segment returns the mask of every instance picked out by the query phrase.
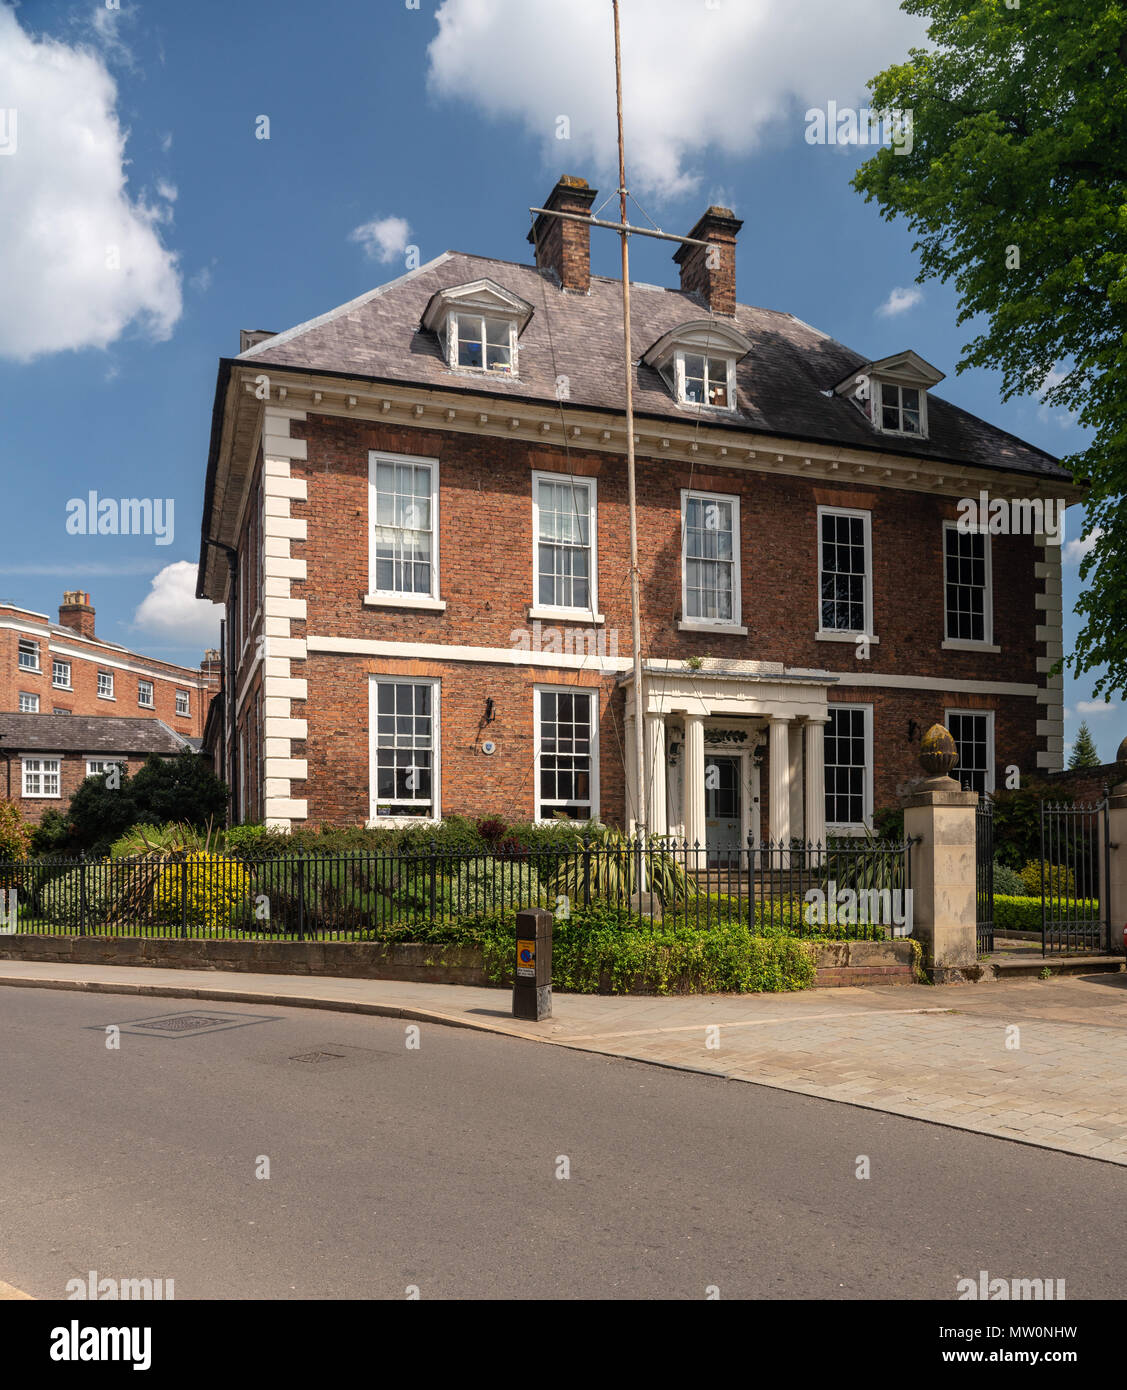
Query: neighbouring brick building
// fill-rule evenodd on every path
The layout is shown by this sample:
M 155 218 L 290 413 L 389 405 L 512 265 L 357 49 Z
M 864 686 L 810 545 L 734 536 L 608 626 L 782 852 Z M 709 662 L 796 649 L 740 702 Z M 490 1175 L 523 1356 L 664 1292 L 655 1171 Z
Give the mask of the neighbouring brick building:
M 46 615 L 0 601 L 0 710 L 28 714 L 160 719 L 182 737 L 201 741 L 209 703 L 220 685 L 219 652 L 206 652 L 198 670 L 139 654 L 95 635 L 95 611 L 85 591 L 68 591 L 63 597 L 57 624 Z
M 709 208 L 677 253 L 681 288 L 631 287 L 644 699 L 639 710 L 631 670 L 621 286 L 589 273 L 591 188 L 565 178 L 547 206 L 579 214 L 580 221 L 538 217 L 534 266 L 451 252 L 318 318 L 281 333 L 244 332 L 239 356 L 220 361 L 207 475 L 198 595 L 226 603 L 223 719 L 211 721 L 218 760 L 233 789 L 235 815 L 279 824 L 376 822 L 462 813 L 545 818 L 558 812 L 632 826 L 638 792 L 632 720 L 644 717 L 649 830 L 688 836 L 719 852 L 739 839 L 859 831 L 916 776 L 919 732 L 945 720 L 958 741 L 964 779 L 989 790 L 1011 764 L 1027 773 L 1061 766 L 1061 678 L 1049 674 L 1062 649 L 1060 550 L 1048 535 L 959 527 L 960 501 L 985 493 L 1031 517 L 1042 504 L 1081 495 L 1057 460 L 932 394 L 942 374 L 909 350 L 873 361 L 789 315 L 736 302 L 735 247 L 741 224 L 727 209 Z
M 87 776 L 105 775 L 114 764 L 123 765 L 132 776 L 152 754 L 169 758 L 192 746 L 187 739 L 171 730 L 161 719 L 73 715 L 69 716 L 0 713 L 0 797 L 15 804 L 25 820 L 38 823 L 48 809 L 65 810 L 78 787 Z

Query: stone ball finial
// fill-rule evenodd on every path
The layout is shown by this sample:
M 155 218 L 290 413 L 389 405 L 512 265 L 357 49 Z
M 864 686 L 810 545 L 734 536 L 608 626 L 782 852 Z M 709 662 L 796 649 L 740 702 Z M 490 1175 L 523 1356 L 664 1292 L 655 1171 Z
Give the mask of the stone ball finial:
M 943 726 L 935 723 L 921 738 L 919 761 L 922 768 L 932 777 L 948 776 L 958 760 L 957 748 L 951 733 Z

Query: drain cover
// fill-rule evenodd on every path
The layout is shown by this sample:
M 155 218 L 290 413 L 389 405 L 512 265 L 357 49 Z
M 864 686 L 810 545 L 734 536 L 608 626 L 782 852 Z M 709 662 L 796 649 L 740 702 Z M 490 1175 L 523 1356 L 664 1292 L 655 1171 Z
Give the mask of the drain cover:
M 319 1051 L 315 1051 L 309 1053 L 296 1055 L 290 1058 L 290 1060 L 308 1063 L 315 1063 L 330 1060 L 338 1060 L 343 1059 L 344 1054 Z

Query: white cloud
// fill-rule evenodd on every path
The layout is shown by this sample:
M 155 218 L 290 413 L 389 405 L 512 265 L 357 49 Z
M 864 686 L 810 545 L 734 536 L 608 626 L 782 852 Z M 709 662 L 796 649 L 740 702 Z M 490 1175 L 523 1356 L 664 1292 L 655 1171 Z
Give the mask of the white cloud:
M 1062 553 L 1062 560 L 1064 564 L 1079 564 L 1082 560 L 1093 548 L 1098 538 L 1103 534 L 1102 528 L 1096 527 L 1086 536 L 1073 540 L 1066 541 Z
M 875 311 L 877 316 L 884 317 L 891 317 L 899 315 L 917 306 L 923 300 L 923 292 L 919 288 L 909 287 L 897 287 L 892 290 L 887 300 Z
M 0 101 L 16 111 L 16 149 L 0 161 L 0 357 L 26 361 L 47 353 L 91 347 L 105 348 L 135 324 L 159 341 L 168 338 L 181 312 L 181 293 L 175 255 L 162 246 L 157 228 L 172 217 L 169 203 L 130 196 L 126 184 L 124 138 L 116 113 L 117 89 L 101 58 L 91 50 L 25 34 L 11 8 L 0 2 Z
M 1096 700 L 1088 701 L 1077 701 L 1076 709 L 1078 714 L 1085 716 L 1090 715 L 1100 715 L 1115 712 L 1118 707 L 1114 704 Z
M 857 107 L 866 106 L 865 82 L 892 61 L 903 61 L 909 46 L 925 42 L 925 23 L 883 0 L 804 0 L 801 5 L 768 0 L 723 0 L 715 8 L 697 0 L 625 0 L 621 8 L 625 132 L 630 186 L 669 197 L 697 191 L 703 154 L 710 149 L 739 157 L 757 148 L 772 125 L 791 143 L 805 132 L 804 111 L 833 99 Z M 436 15 L 439 31 L 429 48 L 431 91 L 464 109 L 472 104 L 492 118 L 516 121 L 541 142 L 551 172 L 596 175 L 601 181 L 617 173 L 612 7 L 601 0 L 444 0 Z M 831 152 L 801 143 L 804 158 L 832 157 Z M 570 139 L 557 138 L 558 118 L 570 121 Z
M 213 281 L 213 269 L 217 263 L 217 258 L 213 258 L 210 262 L 202 267 L 191 276 L 188 282 L 190 288 L 203 294 L 210 289 Z
M 168 638 L 182 646 L 214 647 L 218 645 L 219 623 L 223 613 L 223 606 L 195 598 L 198 567 L 191 561 L 179 561 L 164 567 L 151 581 L 151 590 L 138 607 L 134 615 L 133 626 L 148 633 Z
M 356 227 L 349 235 L 349 239 L 362 245 L 368 257 L 388 264 L 404 255 L 410 233 L 409 223 L 402 217 L 389 216 Z

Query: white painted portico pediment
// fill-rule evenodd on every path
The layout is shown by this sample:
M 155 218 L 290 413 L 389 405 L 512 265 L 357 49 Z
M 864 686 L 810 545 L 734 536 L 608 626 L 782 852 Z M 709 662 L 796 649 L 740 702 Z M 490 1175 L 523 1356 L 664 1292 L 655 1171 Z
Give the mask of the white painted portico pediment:
M 691 715 L 706 719 L 718 716 L 771 718 L 789 720 L 826 719 L 829 689 L 838 679 L 829 673 L 790 674 L 781 663 L 746 661 L 719 662 L 706 660 L 700 668 L 687 668 L 684 663 L 647 661 L 644 688 L 644 711 L 647 716 Z M 626 687 L 627 717 L 634 715 L 633 673 L 624 673 L 619 682 Z

